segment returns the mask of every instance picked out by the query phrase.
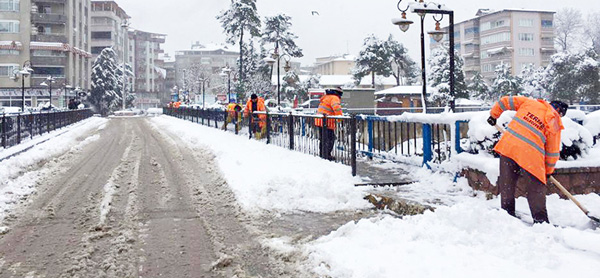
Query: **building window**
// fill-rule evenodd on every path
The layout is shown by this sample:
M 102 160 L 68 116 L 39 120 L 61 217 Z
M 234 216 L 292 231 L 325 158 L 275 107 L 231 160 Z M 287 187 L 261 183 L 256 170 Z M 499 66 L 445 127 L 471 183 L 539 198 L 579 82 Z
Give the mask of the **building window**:
M 542 20 L 541 22 L 542 28 L 552 28 L 553 26 L 553 21 L 551 20 Z
M 519 33 L 519 40 L 522 41 L 533 41 L 534 39 L 534 34 L 532 33 Z
M 511 40 L 510 35 L 512 33 L 508 32 L 505 32 L 496 34 L 493 35 L 485 36 L 481 38 L 481 45 L 485 45 L 490 44 L 507 41 L 509 41 Z
M 19 70 L 19 65 L 17 64 L 0 64 L 0 77 L 9 77 L 14 75 L 14 72 Z
M 533 48 L 519 48 L 518 51 L 518 55 L 521 56 L 534 56 L 535 54 L 535 52 Z
M 534 20 L 532 19 L 520 19 L 519 22 L 519 26 L 522 27 L 533 27 Z
M 5 49 L 0 49 L 0 55 L 20 55 L 20 51 L 19 50 Z
M 490 56 L 488 52 L 489 51 L 481 51 L 481 59 L 489 58 Z
M 65 52 L 61 51 L 53 50 L 32 50 L 32 55 L 38 57 L 66 57 L 66 56 Z
M 112 37 L 112 33 L 110 32 L 92 32 L 91 34 L 91 38 L 94 39 L 106 39 L 110 40 Z
M 65 77 L 64 71 L 64 67 L 35 67 L 33 68 L 34 72 L 34 76 L 46 76 L 61 77 Z
M 482 71 L 485 72 L 493 72 L 495 67 L 494 66 L 493 64 L 483 64 L 482 67 Z
M 0 33 L 19 33 L 20 27 L 19 29 L 20 23 L 19 21 L 1 20 L 0 21 Z
M 499 20 L 494 21 L 490 22 L 487 22 L 481 23 L 481 31 L 485 31 L 497 28 L 506 26 L 507 24 L 507 20 L 501 19 Z
M 20 0 L 0 0 L 0 11 L 3 11 L 16 12 L 20 10 L 20 3 L 19 5 Z
M 479 32 L 479 27 L 469 27 L 471 28 L 466 28 L 464 32 L 465 32 L 465 36 L 471 34 L 478 34 Z

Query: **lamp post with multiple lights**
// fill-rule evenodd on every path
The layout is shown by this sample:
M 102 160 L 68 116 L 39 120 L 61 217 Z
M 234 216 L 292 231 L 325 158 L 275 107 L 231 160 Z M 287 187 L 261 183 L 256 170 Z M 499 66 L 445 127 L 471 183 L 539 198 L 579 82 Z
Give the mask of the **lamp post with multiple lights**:
M 433 18 L 436 22 L 435 26 L 435 30 L 428 32 L 432 39 L 437 42 L 441 41 L 446 33 L 440 29 L 440 21 L 443 19 L 444 15 L 448 15 L 449 19 L 448 38 L 449 36 L 449 59 L 450 75 L 449 79 L 450 93 L 450 108 L 453 112 L 455 108 L 455 102 L 454 98 L 455 92 L 455 81 L 454 70 L 455 66 L 454 47 L 454 14 L 453 10 L 447 9 L 444 5 L 431 2 L 426 3 L 422 0 L 415 0 L 414 2 L 410 3 L 403 10 L 401 7 L 402 0 L 398 0 L 397 9 L 401 12 L 401 17 L 392 19 L 392 23 L 399 26 L 400 29 L 405 33 L 413 22 L 406 18 L 406 12 L 410 9 L 411 13 L 415 13 L 420 17 L 421 25 L 421 53 L 422 75 L 422 81 L 423 85 L 422 90 L 422 95 L 425 113 L 427 110 L 426 98 L 427 94 L 426 89 L 426 74 L 425 55 L 424 32 L 424 19 L 427 14 L 433 14 Z M 435 16 L 440 16 L 439 19 Z
M 291 68 L 290 61 L 291 60 L 291 56 L 285 53 L 281 54 L 279 53 L 278 48 L 279 47 L 276 47 L 271 55 L 271 57 L 267 57 L 262 60 L 270 66 L 271 66 L 271 77 L 272 75 L 272 70 L 275 63 L 277 63 L 277 104 L 279 107 L 280 103 L 281 86 L 280 83 L 280 62 L 281 58 L 284 58 L 285 62 L 284 69 L 287 73 Z

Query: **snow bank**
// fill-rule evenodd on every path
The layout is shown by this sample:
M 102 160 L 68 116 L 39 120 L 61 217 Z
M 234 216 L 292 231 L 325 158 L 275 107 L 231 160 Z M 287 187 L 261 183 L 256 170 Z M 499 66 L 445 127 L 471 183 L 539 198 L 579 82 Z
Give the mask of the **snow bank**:
M 351 167 L 327 161 L 311 156 L 253 140 L 216 129 L 203 126 L 186 121 L 166 116 L 162 116 L 150 119 L 159 130 L 164 130 L 177 135 L 192 147 L 200 146 L 211 150 L 215 155 L 219 167 L 241 206 L 247 211 L 256 212 L 263 210 L 275 210 L 281 212 L 306 211 L 315 212 L 326 212 L 367 208 L 369 204 L 361 198 L 365 195 L 361 188 L 356 188 L 354 184 L 360 183 L 360 179 L 351 175 Z
M 48 134 L 31 141 L 24 145 L 20 145 L 4 150 L 0 153 L 0 157 L 5 157 L 6 154 L 12 155 L 25 146 L 32 147 L 30 150 L 0 162 L 0 221 L 4 219 L 11 211 L 13 206 L 19 202 L 23 196 L 27 196 L 35 192 L 36 182 L 45 171 L 50 171 L 46 168 L 43 168 L 39 171 L 27 171 L 27 169 L 52 157 L 66 152 L 70 150 L 79 150 L 85 145 L 100 138 L 96 135 L 88 137 L 83 140 L 80 137 L 93 130 L 98 129 L 106 124 L 107 119 L 93 117 L 70 126 L 66 132 L 63 130 L 56 130 Z M 42 143 L 38 143 L 44 140 L 49 140 Z
M 600 110 L 591 113 L 587 115 L 584 122 L 584 126 L 593 136 L 597 136 L 600 135 Z
M 439 207 L 436 211 L 401 219 L 385 216 L 348 223 L 330 234 L 317 240 L 305 247 L 313 267 L 318 274 L 329 277 L 542 277 L 597 277 L 597 266 L 600 261 L 600 231 L 559 228 L 546 224 L 530 226 L 498 209 L 499 200 L 484 202 L 473 199 L 448 207 Z M 549 201 L 550 220 L 573 216 L 582 223 L 586 221 L 577 216 L 569 201 L 558 199 L 555 194 Z M 528 209 L 525 199 L 518 200 L 518 210 Z M 600 203 L 600 196 L 589 196 L 596 204 Z M 561 211 L 559 217 L 553 217 Z

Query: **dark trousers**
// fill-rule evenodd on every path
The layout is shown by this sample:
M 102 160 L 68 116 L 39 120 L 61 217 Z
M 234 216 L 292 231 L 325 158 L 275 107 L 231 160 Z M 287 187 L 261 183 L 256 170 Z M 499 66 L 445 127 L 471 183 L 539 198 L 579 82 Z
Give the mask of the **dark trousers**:
M 534 223 L 549 222 L 546 207 L 546 188 L 544 184 L 534 176 L 524 170 L 513 160 L 504 156 L 500 156 L 500 175 L 498 180 L 498 184 L 501 197 L 501 205 L 502 209 L 506 210 L 510 215 L 515 216 L 515 193 L 518 179 L 520 178 L 525 182 L 527 193 L 527 198 Z
M 321 133 L 320 147 L 322 151 L 321 157 L 325 159 L 333 161 L 335 159 L 331 154 L 334 147 L 335 139 L 335 131 L 331 129 L 327 128 L 325 128 L 325 132 L 320 131 L 322 132 Z

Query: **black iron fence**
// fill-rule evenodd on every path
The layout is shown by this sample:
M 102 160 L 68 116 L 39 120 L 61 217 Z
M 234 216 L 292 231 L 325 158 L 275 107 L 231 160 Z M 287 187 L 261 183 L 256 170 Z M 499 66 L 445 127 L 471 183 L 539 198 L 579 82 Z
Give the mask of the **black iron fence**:
M 1 144 L 3 148 L 8 148 L 19 144 L 26 140 L 31 139 L 35 136 L 55 130 L 77 122 L 90 117 L 94 114 L 87 108 L 82 110 L 76 110 L 57 112 L 25 113 L 14 115 L 10 115 L 2 114 L 1 119 L 0 128 Z
M 461 153 L 461 142 L 467 139 L 468 121 L 443 119 L 438 115 L 430 114 L 435 118 L 411 117 L 400 117 L 396 116 L 386 117 L 368 115 L 329 117 L 321 115 L 313 115 L 286 113 L 258 112 L 247 116 L 242 112 L 228 112 L 220 110 L 208 110 L 184 108 L 164 108 L 164 114 L 192 121 L 201 124 L 242 134 L 254 139 L 304 153 L 317 156 L 351 166 L 354 175 L 356 172 L 356 159 L 358 155 L 370 158 L 375 157 L 394 160 L 411 159 L 416 163 L 428 164 L 433 163 L 441 163 L 450 159 L 452 153 Z

